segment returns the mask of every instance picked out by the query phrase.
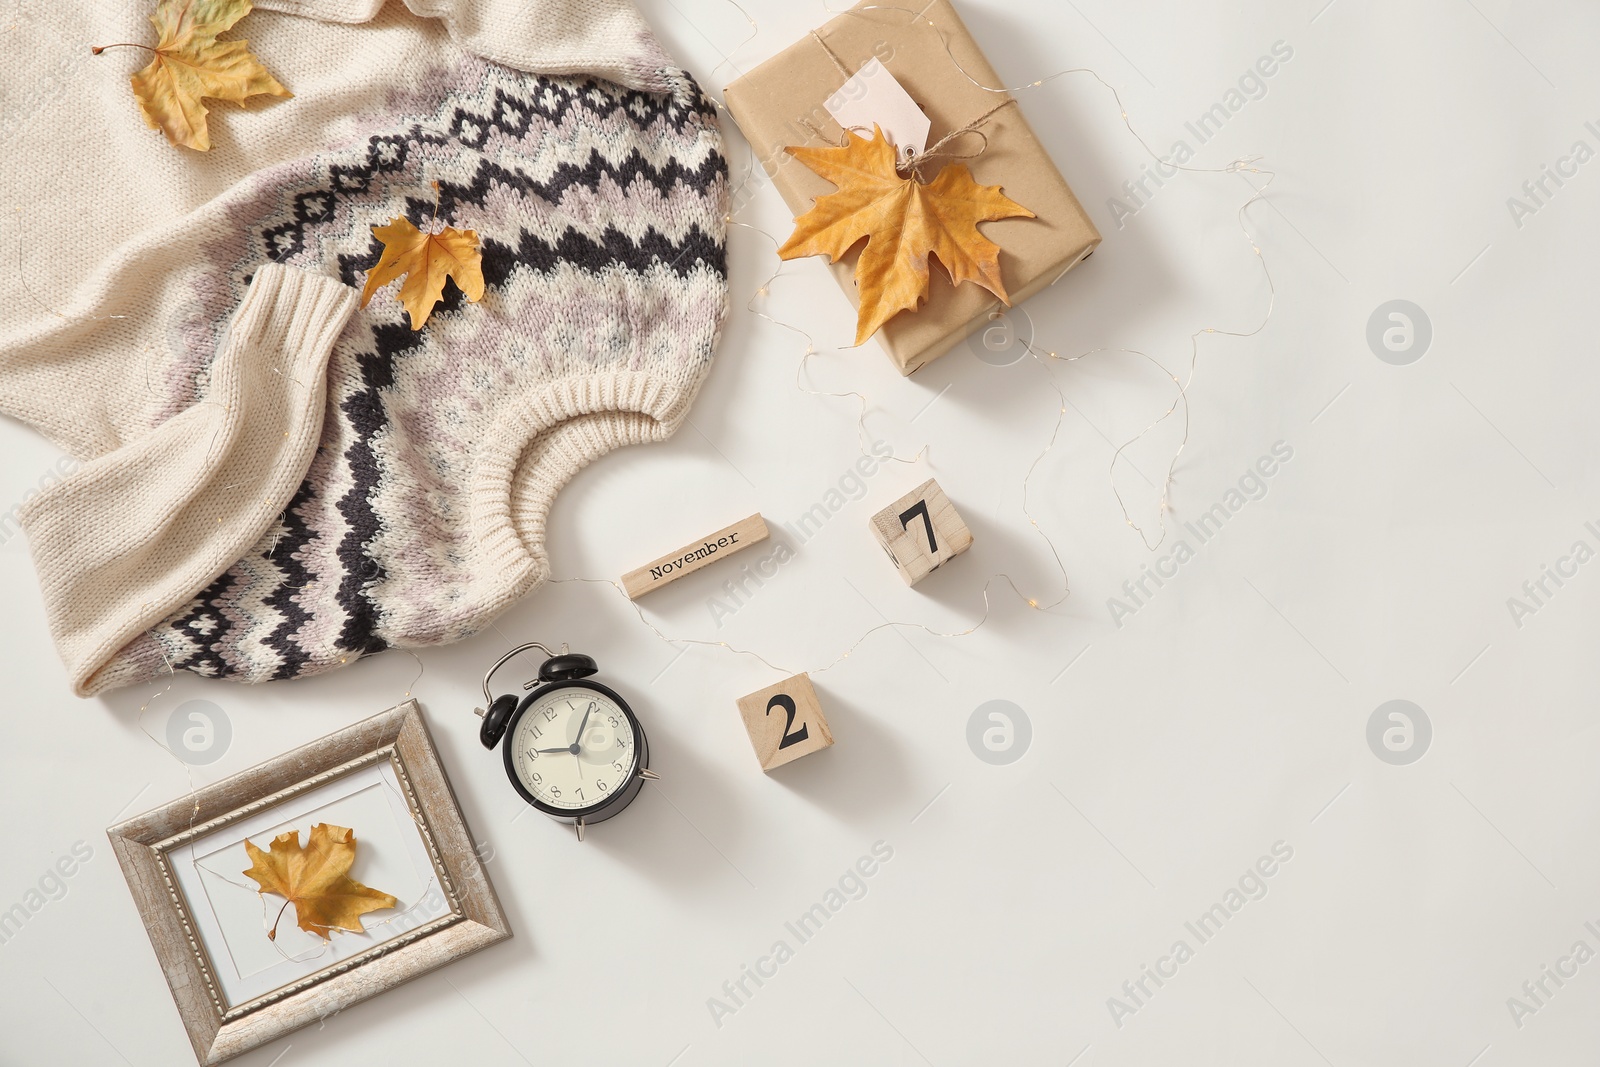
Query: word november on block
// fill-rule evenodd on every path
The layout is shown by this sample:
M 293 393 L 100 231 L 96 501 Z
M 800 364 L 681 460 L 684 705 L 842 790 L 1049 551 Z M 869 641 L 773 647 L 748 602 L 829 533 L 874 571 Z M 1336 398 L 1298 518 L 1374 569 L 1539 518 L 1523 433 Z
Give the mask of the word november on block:
M 935 480 L 930 479 L 872 517 L 870 525 L 874 533 L 908 585 L 913 585 L 953 557 L 967 550 L 973 542 L 972 534 Z
M 737 702 L 747 731 L 762 769 L 769 772 L 779 766 L 832 745 L 834 741 L 808 675 L 802 673 L 741 698 Z
M 621 579 L 626 595 L 633 600 L 686 574 L 698 570 L 716 559 L 729 555 L 768 538 L 769 532 L 762 516 L 757 513 L 713 533 L 626 574 Z

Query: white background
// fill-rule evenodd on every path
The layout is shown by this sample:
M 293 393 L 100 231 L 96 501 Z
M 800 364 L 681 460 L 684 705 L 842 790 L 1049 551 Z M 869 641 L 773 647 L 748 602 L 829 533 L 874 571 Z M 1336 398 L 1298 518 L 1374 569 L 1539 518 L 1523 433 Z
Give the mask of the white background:
M 95 854 L 0 950 L 0 1062 L 182 1065 L 191 1053 L 103 827 L 416 694 L 508 912 L 514 939 L 240 1059 L 240 1064 L 991 1064 L 1543 1065 L 1587 1062 L 1600 1035 L 1600 961 L 1591 961 L 1518 1025 L 1506 1002 L 1600 923 L 1594 634 L 1600 563 L 1589 563 L 1518 627 L 1506 603 L 1600 519 L 1593 308 L 1600 163 L 1591 161 L 1518 227 L 1506 203 L 1600 119 L 1594 9 L 1475 0 L 1111 4 L 1108 0 L 963 0 L 971 30 L 1010 84 L 1085 65 L 1119 89 L 1133 124 L 1162 151 L 1281 39 L 1294 55 L 1198 154 L 1197 167 L 1256 155 L 1278 178 L 1247 217 L 1278 289 L 1273 318 L 1248 341 L 1203 335 L 1169 522 L 1193 521 L 1280 440 L 1294 458 L 1135 614 L 1114 625 L 1105 602 L 1158 558 L 1123 521 L 1113 484 L 1148 529 L 1175 434 L 1152 433 L 1110 474 L 1111 453 L 1170 403 L 1171 384 L 1129 356 L 992 367 L 963 347 L 905 381 L 874 346 L 847 351 L 853 313 L 819 263 L 787 267 L 764 309 L 818 334 L 811 387 L 870 397 L 869 433 L 922 463 L 887 468 L 719 629 L 706 600 L 764 547 L 652 594 L 645 615 L 670 636 L 734 642 L 789 670 L 819 670 L 888 618 L 961 631 L 982 615 L 984 583 L 1001 571 L 1046 603 L 1062 580 L 1023 510 L 1023 477 L 1058 421 L 1051 375 L 1068 398 L 1057 444 L 1034 471 L 1028 506 L 1061 553 L 1073 592 L 1056 610 L 1034 612 L 996 582 L 992 617 L 971 637 L 880 629 L 815 680 L 838 743 L 769 777 L 758 770 L 733 702 L 782 676 L 720 648 L 663 644 L 605 584 L 547 586 L 462 647 L 375 657 L 324 678 L 246 689 L 188 678 L 83 703 L 68 696 L 21 539 L 0 547 L 7 724 L 0 756 L 0 908 L 11 906 L 79 839 Z M 733 312 L 713 377 L 674 441 L 606 457 L 562 493 L 549 544 L 559 576 L 608 578 L 756 509 L 778 526 L 820 501 L 856 458 L 855 402 L 807 395 L 793 384 L 804 341 L 743 309 L 775 262 L 767 238 L 739 229 L 732 240 Z M 1240 175 L 1182 174 L 1118 229 L 1106 204 L 1146 161 L 1106 88 L 1072 74 L 1023 93 L 1021 105 L 1106 237 L 1096 256 L 1025 307 L 1045 349 L 1138 348 L 1180 369 L 1196 328 L 1252 329 L 1269 294 L 1235 214 L 1250 192 Z M 583 843 L 524 807 L 477 738 L 478 677 L 510 640 L 566 641 L 595 657 L 645 721 L 662 784 Z M 672 51 L 715 89 L 829 17 L 821 4 L 746 0 L 758 31 L 722 0 L 650 0 L 644 8 Z M 977 546 L 913 590 L 905 588 L 867 532 L 867 516 L 931 473 L 967 518 Z M 894 858 L 720 1028 L 706 1005 L 880 839 Z M 231 748 L 192 774 L 158 743 L 174 707 L 210 699 L 231 719 Z M 1012 700 L 1032 719 L 1032 747 L 1009 767 L 981 763 L 965 741 L 969 714 L 990 699 Z M 1380 362 L 1364 338 L 1373 309 L 1396 297 L 1421 305 L 1434 329 L 1430 350 L 1408 367 Z M 1395 767 L 1367 747 L 1368 716 L 1396 697 L 1425 709 L 1434 737 L 1422 760 Z M 1294 857 L 1204 946 L 1184 929 L 1280 840 Z M 31 432 L 4 425 L 0 500 L 20 500 L 55 457 Z M 1182 937 L 1195 955 L 1118 1026 L 1107 1003 Z M 789 219 L 773 190 L 759 188 L 738 219 L 779 235 Z

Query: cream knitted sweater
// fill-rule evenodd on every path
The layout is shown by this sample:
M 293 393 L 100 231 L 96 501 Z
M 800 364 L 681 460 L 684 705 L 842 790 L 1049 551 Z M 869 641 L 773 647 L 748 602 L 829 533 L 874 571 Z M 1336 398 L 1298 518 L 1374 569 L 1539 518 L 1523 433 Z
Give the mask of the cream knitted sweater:
M 726 167 L 713 111 L 691 79 L 665 56 L 628 0 L 288 0 L 266 0 L 234 31 L 296 96 L 237 108 L 213 104 L 211 153 L 174 148 L 141 121 L 126 80 L 149 56 L 127 48 L 90 58 L 89 45 L 151 39 L 148 4 L 71 0 L 46 10 L 24 2 L 0 46 L 0 184 L 8 207 L 0 247 L 0 411 L 30 423 L 86 463 L 22 513 L 54 637 L 80 695 L 179 669 L 252 681 L 314 673 L 387 646 L 435 644 L 470 635 L 548 575 L 543 526 L 556 490 L 583 465 L 613 447 L 665 438 L 680 424 L 707 370 L 725 310 Z M 422 332 L 411 331 L 391 288 L 358 311 L 358 291 L 379 250 L 370 229 L 397 214 L 425 226 L 440 182 L 439 221 L 481 234 L 487 294 L 470 305 L 453 289 Z

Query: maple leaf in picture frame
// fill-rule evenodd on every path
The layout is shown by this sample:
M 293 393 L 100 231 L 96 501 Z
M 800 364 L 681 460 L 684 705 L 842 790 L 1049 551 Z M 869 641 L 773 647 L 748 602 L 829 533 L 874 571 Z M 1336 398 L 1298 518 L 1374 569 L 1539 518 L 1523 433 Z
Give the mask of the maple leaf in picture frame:
M 369 912 L 394 908 L 398 900 L 392 895 L 367 887 L 347 876 L 357 855 L 357 840 L 349 828 L 320 823 L 312 826 L 305 845 L 301 846 L 299 830 L 289 830 L 274 838 L 266 852 L 247 839 L 244 845 L 253 865 L 243 873 L 258 884 L 260 893 L 271 893 L 285 898 L 279 921 L 290 904 L 294 905 L 296 922 L 301 929 L 327 940 L 332 930 L 365 932 L 361 917 Z M 277 921 L 267 936 L 276 940 Z

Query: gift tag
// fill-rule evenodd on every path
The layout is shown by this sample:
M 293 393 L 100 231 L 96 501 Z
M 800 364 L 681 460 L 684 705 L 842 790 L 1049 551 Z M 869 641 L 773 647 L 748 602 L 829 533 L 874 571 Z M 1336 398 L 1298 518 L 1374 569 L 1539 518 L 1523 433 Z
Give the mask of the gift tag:
M 824 103 L 826 110 L 843 128 L 863 127 L 868 137 L 874 123 L 880 128 L 902 157 L 908 148 L 920 153 L 926 149 L 930 120 L 895 78 L 877 58 L 873 58 Z

